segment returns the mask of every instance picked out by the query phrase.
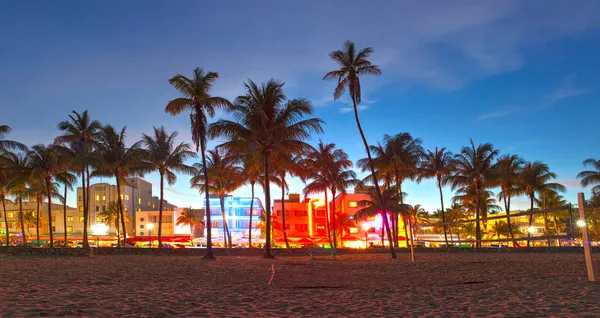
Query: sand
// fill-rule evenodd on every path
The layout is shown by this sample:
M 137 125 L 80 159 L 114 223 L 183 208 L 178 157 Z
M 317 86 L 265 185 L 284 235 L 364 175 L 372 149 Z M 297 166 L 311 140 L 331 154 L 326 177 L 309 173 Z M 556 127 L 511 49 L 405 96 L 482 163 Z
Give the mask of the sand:
M 417 254 L 417 262 L 412 265 L 402 253 L 399 260 L 390 260 L 388 255 L 341 255 L 337 261 L 324 258 L 312 260 L 307 257 L 284 257 L 274 260 L 251 257 L 221 257 L 212 262 L 202 261 L 199 257 L 138 255 L 74 257 L 18 257 L 0 256 L 1 316 L 126 316 L 171 317 L 192 316 L 271 317 L 414 316 L 568 316 L 579 315 L 600 316 L 600 283 L 588 283 L 582 254 L 507 253 L 451 254 Z M 276 275 L 269 287 L 268 282 L 272 275 L 272 264 Z

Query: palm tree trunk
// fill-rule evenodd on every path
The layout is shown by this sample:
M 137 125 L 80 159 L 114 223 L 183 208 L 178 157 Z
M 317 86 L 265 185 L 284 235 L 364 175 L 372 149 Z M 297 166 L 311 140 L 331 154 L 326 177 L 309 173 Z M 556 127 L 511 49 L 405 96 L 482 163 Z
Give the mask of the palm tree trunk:
M 444 206 L 443 197 L 443 193 L 441 183 L 441 176 L 438 175 L 437 178 L 440 197 L 441 206 L 441 210 L 442 222 L 444 223 L 443 228 L 445 241 L 446 247 L 447 248 L 449 247 L 448 243 L 447 230 L 447 224 L 446 226 L 445 221 L 446 223 Z
M 10 233 L 8 225 L 8 217 L 6 213 L 6 205 L 4 192 L 1 197 L 2 201 L 3 209 L 3 213 L 5 226 L 6 234 L 6 244 L 7 248 L 9 246 L 10 238 Z
M 327 233 L 330 246 L 331 247 L 333 247 L 332 237 L 331 237 L 330 218 L 330 211 L 329 206 L 327 203 L 325 206 L 327 215 L 326 220 Z M 326 188 L 324 192 L 325 196 L 325 201 L 329 200 L 328 199 L 327 190 Z
M 50 248 L 54 248 L 53 241 L 53 236 L 52 215 L 52 208 L 51 187 L 51 181 L 50 177 L 46 177 L 46 183 L 48 202 L 48 215 L 49 221 L 48 219 L 49 225 L 49 240 Z
M 394 241 L 395 247 L 399 248 L 399 233 L 400 229 L 399 225 L 400 213 L 400 207 L 403 203 L 401 180 L 399 176 L 396 174 L 397 191 L 397 195 L 399 200 L 398 212 L 392 214 L 392 216 L 394 224 L 393 235 L 394 233 Z
M 410 230 L 410 247 L 411 261 L 413 262 L 415 261 L 414 248 L 414 231 L 411 219 L 409 216 L 408 221 L 408 222 Z
M 86 190 L 85 175 L 85 169 L 82 169 L 81 173 L 82 189 L 82 199 L 84 223 L 83 232 L 83 245 L 84 249 L 89 247 L 88 236 L 88 229 L 85 225 L 85 223 L 87 219 L 87 208 L 86 204 L 87 196 Z
M 207 239 L 207 247 L 206 254 L 202 259 L 215 259 L 215 256 L 213 252 L 212 245 L 212 235 L 211 212 L 209 200 L 209 185 L 207 167 L 206 163 L 205 146 L 203 142 L 200 142 L 201 153 L 204 176 L 205 202 L 206 228 L 207 232 L 206 241 Z
M 476 248 L 481 248 L 481 237 L 480 218 L 480 193 L 479 188 L 478 186 L 476 193 L 477 196 L 476 201 Z
M 120 215 L 123 237 L 123 247 L 127 246 L 126 245 L 127 233 L 125 222 L 125 218 L 121 196 L 120 179 L 116 173 L 116 175 L 117 197 L 117 199 L 119 207 L 119 211 Z
M 337 243 L 338 235 L 337 237 L 336 218 L 336 214 L 335 207 L 334 205 L 333 210 L 331 213 L 332 217 L 333 241 L 334 246 L 332 247 L 337 248 Z M 333 199 L 332 201 L 334 204 L 335 200 L 335 196 L 334 191 L 332 191 L 332 195 Z M 330 205 L 328 204 L 330 203 L 326 202 L 327 205 Z
M 272 216 L 271 205 L 269 173 L 269 152 L 265 150 L 264 154 L 264 158 L 265 188 L 265 194 L 266 216 L 266 228 L 265 253 L 264 258 L 274 258 L 271 252 L 271 218 Z
M 282 181 L 281 188 L 281 192 L 282 198 L 281 196 L 282 220 L 282 224 L 284 240 L 286 248 L 288 249 L 290 248 L 289 243 L 287 237 L 286 218 L 285 211 L 285 172 L 281 177 L 281 183 Z
M 67 228 L 67 220 L 66 209 L 67 195 L 67 191 L 68 189 L 66 184 L 65 183 L 64 194 L 63 214 L 64 235 L 64 242 L 63 246 L 66 247 L 67 247 L 67 241 L 68 237 Z
M 549 234 L 548 221 L 548 217 L 547 213 L 548 212 L 544 213 L 544 223 L 545 235 L 548 236 Z M 547 238 L 547 246 L 550 247 L 551 243 L 549 238 Z
M 24 219 L 23 217 L 22 198 L 22 197 L 20 194 L 18 201 L 19 199 L 19 215 L 21 227 L 22 241 L 23 245 L 26 245 L 27 241 L 25 233 Z
M 363 131 L 360 123 L 356 101 L 354 97 L 352 97 L 355 120 L 362 140 L 368 157 L 369 165 L 374 185 L 380 202 L 380 206 L 384 207 L 385 203 L 380 189 L 375 171 L 371 154 L 369 150 L 369 146 Z M 397 258 L 392 242 L 392 237 L 391 237 L 389 224 L 387 218 L 386 211 L 381 210 L 381 213 L 384 227 L 387 231 L 388 239 L 390 242 L 390 252 L 393 259 Z
M 254 198 L 254 187 L 255 183 L 253 182 L 251 182 L 251 203 L 250 207 L 249 226 L 249 244 L 248 248 L 252 248 L 252 227 L 253 212 Z
M 514 236 L 514 233 L 511 225 L 510 210 L 510 202 L 511 198 L 509 195 L 507 199 L 506 195 L 504 198 L 505 207 L 507 218 L 507 222 L 511 239 L 512 239 L 513 247 L 519 247 L 519 245 Z
M 163 247 L 162 242 L 162 228 L 163 214 L 164 202 L 163 204 L 164 196 L 164 174 L 162 171 L 159 173 L 160 177 L 160 200 L 159 209 L 158 240 L 158 247 L 161 248 Z
M 85 205 L 86 205 L 84 217 L 84 228 L 88 229 L 89 227 L 90 211 L 89 205 L 90 199 L 90 185 L 91 179 L 90 174 L 90 170 L 89 166 L 86 165 L 86 186 L 85 190 L 87 195 Z M 87 247 L 89 247 L 89 240 L 86 236 L 86 239 L 88 239 L 88 243 Z M 122 233 L 125 233 L 125 229 L 124 232 Z
M 40 203 L 41 197 L 40 195 L 36 195 L 36 239 L 38 242 L 39 244 L 40 238 Z
M 225 214 L 224 200 L 224 196 L 220 195 L 219 198 L 223 222 L 224 246 L 226 249 L 228 246 L 228 240 L 227 242 L 228 234 L 228 229 L 227 220 Z
M 118 210 L 118 208 L 116 212 L 115 225 L 117 236 L 117 247 L 119 248 L 121 247 L 120 232 L 120 214 Z M 150 232 L 150 230 L 148 230 L 148 235 Z
M 531 228 L 533 219 L 533 211 L 534 201 L 534 197 L 532 194 L 530 197 L 530 209 L 529 222 L 529 226 L 527 230 L 528 236 L 527 245 L 528 249 L 530 247 L 530 243 L 531 233 L 529 229 Z

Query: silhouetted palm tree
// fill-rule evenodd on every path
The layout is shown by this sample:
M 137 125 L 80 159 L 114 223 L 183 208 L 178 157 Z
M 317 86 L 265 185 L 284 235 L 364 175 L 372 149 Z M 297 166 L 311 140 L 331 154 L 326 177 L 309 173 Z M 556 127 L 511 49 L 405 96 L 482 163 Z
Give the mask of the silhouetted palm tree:
M 567 205 L 567 201 L 560 195 L 555 191 L 551 190 L 547 190 L 541 192 L 538 197 L 534 199 L 536 205 L 543 210 L 565 206 Z M 544 212 L 544 219 L 545 235 L 548 236 L 550 235 L 548 215 L 548 212 Z M 553 212 L 554 218 L 554 230 L 555 235 L 558 235 L 558 229 L 556 220 L 556 216 L 557 212 Z M 548 237 L 547 242 L 548 246 L 550 246 L 550 240 Z M 563 211 L 558 211 L 559 213 Z
M 513 247 L 520 246 L 515 239 L 513 229 L 510 217 L 510 212 L 511 198 L 518 193 L 518 179 L 524 162 L 519 156 L 506 154 L 498 158 L 498 160 L 494 166 L 495 174 L 501 190 L 498 197 L 503 201 L 507 219 L 507 228 L 513 243 Z
M 89 168 L 90 162 L 89 153 L 94 149 L 94 140 L 101 126 L 100 122 L 91 119 L 87 110 L 81 113 L 74 111 L 69 116 L 69 120 L 65 121 L 61 121 L 58 125 L 58 129 L 64 134 L 55 138 L 55 143 L 64 144 L 69 144 L 71 150 L 76 153 L 76 157 L 74 161 L 78 167 L 81 177 L 82 188 L 84 224 L 83 231 L 83 247 L 89 247 L 88 237 L 89 215 L 89 205 L 90 173 Z
M 0 125 L 0 154 L 6 153 L 12 150 L 26 151 L 27 147 L 23 144 L 19 142 L 4 139 L 6 135 L 10 133 L 11 132 L 11 128 L 9 126 L 5 125 Z
M 23 209 L 22 204 L 23 198 L 28 196 L 27 182 L 31 176 L 31 168 L 29 162 L 29 157 L 21 153 L 16 153 L 8 152 L 3 155 L 4 166 L 3 170 L 7 171 L 9 175 L 9 182 L 7 186 L 7 194 L 14 196 L 19 205 L 19 218 L 23 245 L 26 245 L 27 241 L 24 230 Z
M 54 145 L 47 146 L 45 145 L 39 144 L 32 147 L 32 148 L 28 153 L 32 170 L 32 176 L 44 179 L 46 187 L 46 194 L 48 201 L 48 217 L 50 242 L 49 243 L 50 248 L 53 248 L 53 243 L 52 208 L 52 199 L 54 187 L 53 183 L 56 176 L 61 173 L 62 166 L 61 165 L 61 154 L 65 151 L 62 146 Z
M 126 184 L 126 177 L 134 175 L 141 175 L 151 169 L 143 163 L 142 159 L 143 151 L 141 147 L 142 142 L 138 141 L 129 147 L 126 147 L 126 126 L 119 131 L 115 130 L 112 126 L 106 125 L 100 130 L 96 139 L 96 149 L 93 162 L 95 169 L 93 175 L 98 176 L 114 177 L 116 181 L 117 193 L 117 202 L 119 209 L 119 215 L 123 232 L 123 246 L 126 246 L 127 233 L 125 225 L 125 220 L 124 209 L 121 194 L 121 186 Z
M 538 161 L 533 162 L 526 162 L 524 165 L 519 178 L 519 192 L 526 195 L 530 200 L 530 206 L 529 227 L 531 227 L 533 220 L 533 212 L 535 195 L 550 190 L 560 192 L 565 192 L 567 188 L 562 185 L 557 183 L 549 183 L 550 180 L 556 179 L 556 174 L 550 171 L 549 167 L 545 163 Z M 527 240 L 527 246 L 530 247 L 530 240 Z M 532 235 L 528 230 L 528 238 Z
M 481 248 L 481 230 L 480 226 L 481 200 L 481 194 L 489 188 L 493 186 L 495 181 L 495 176 L 493 170 L 494 161 L 498 155 L 498 151 L 490 143 L 481 144 L 476 147 L 471 139 L 470 145 L 462 148 L 460 153 L 455 156 L 455 171 L 451 178 L 452 190 L 456 189 L 460 187 L 467 188 L 471 188 L 475 193 L 476 237 L 476 246 Z
M 119 225 L 120 215 L 119 217 L 120 211 L 118 202 L 114 201 L 110 201 L 107 205 L 106 209 L 102 211 L 97 213 L 97 216 L 101 219 L 103 223 L 110 227 L 111 225 L 115 226 L 115 231 L 118 237 L 120 237 L 120 232 Z
M 196 153 L 200 149 L 203 167 L 202 171 L 206 172 L 206 148 L 208 124 L 207 123 L 208 117 L 214 117 L 216 109 L 231 107 L 231 104 L 226 98 L 210 96 L 212 88 L 219 76 L 217 72 L 206 72 L 201 68 L 195 68 L 192 80 L 179 74 L 171 78 L 169 82 L 173 87 L 183 95 L 183 97 L 177 98 L 169 102 L 164 111 L 174 116 L 190 110 L 190 117 L 192 141 L 196 147 Z M 209 179 L 205 174 L 204 178 L 205 184 L 205 205 L 206 211 L 210 211 L 206 214 L 207 230 L 207 251 L 205 257 L 207 259 L 214 259 L 215 257 L 212 249 L 210 205 L 209 200 Z
M 8 222 L 8 219 L 6 211 L 6 203 L 11 202 L 7 197 L 10 192 L 10 185 L 12 181 L 12 177 L 8 171 L 7 162 L 8 158 L 6 158 L 3 153 L 0 157 L 0 200 L 2 203 L 4 220 L 6 233 L 6 237 L 7 247 L 10 240 L 10 230 Z
M 256 183 L 260 181 L 261 175 L 261 159 L 259 155 L 254 151 L 248 147 L 244 147 L 240 154 L 242 165 L 242 174 L 245 183 L 250 184 L 251 190 L 250 217 L 249 218 L 248 247 L 252 249 L 252 232 L 253 226 L 252 226 L 254 211 L 255 191 L 255 187 Z
M 209 192 L 219 197 L 223 222 L 224 242 L 224 246 L 227 247 L 229 242 L 229 247 L 232 248 L 232 240 L 225 212 L 225 197 L 239 188 L 243 183 L 242 168 L 236 165 L 237 158 L 231 155 L 226 151 L 222 151 L 217 148 L 213 150 L 209 150 L 206 160 L 207 173 L 204 173 L 203 166 L 199 163 L 194 164 L 195 171 L 189 183 L 192 187 L 206 192 L 205 187 L 205 177 L 208 176 L 209 180 Z M 207 215 L 211 213 L 210 209 L 205 211 Z
M 364 145 L 368 158 L 370 168 L 376 192 L 380 201 L 380 206 L 385 206 L 384 199 L 375 174 L 375 170 L 369 149 L 369 145 L 364 134 L 358 115 L 358 105 L 360 104 L 362 97 L 361 91 L 360 76 L 371 75 L 377 76 L 381 74 L 381 69 L 377 66 L 372 64 L 368 59 L 373 50 L 372 48 L 368 47 L 357 51 L 353 42 L 347 41 L 344 45 L 344 49 L 334 51 L 329 54 L 330 58 L 338 64 L 339 68 L 326 74 L 323 79 L 326 80 L 337 81 L 337 85 L 334 91 L 334 100 L 338 100 L 347 89 L 353 103 L 353 107 L 356 123 Z M 384 226 L 387 232 L 391 243 L 392 239 L 387 218 L 383 217 Z M 393 244 L 390 244 L 390 251 L 393 259 L 397 257 L 393 248 Z
M 435 178 L 439 191 L 441 207 L 441 212 L 442 222 L 446 223 L 442 186 L 449 184 L 449 178 L 454 168 L 454 162 L 452 153 L 443 148 L 439 149 L 436 147 L 434 152 L 428 150 L 424 155 L 420 168 L 421 173 L 418 180 L 425 178 Z M 447 227 L 444 223 L 443 230 L 446 247 L 448 247 Z
M 190 146 L 186 143 L 176 144 L 175 140 L 178 135 L 178 132 L 167 133 L 163 127 L 158 128 L 154 127 L 154 134 L 151 136 L 144 134 L 142 138 L 143 143 L 146 148 L 143 155 L 143 161 L 152 171 L 158 171 L 160 179 L 160 198 L 159 211 L 158 234 L 158 242 L 159 248 L 162 248 L 162 223 L 164 204 L 164 181 L 166 176 L 168 185 L 174 185 L 177 178 L 175 172 L 179 173 L 192 174 L 195 170 L 184 163 L 185 160 L 195 157 L 194 153 L 190 151 Z
M 577 176 L 577 178 L 580 178 L 582 187 L 586 187 L 592 185 L 593 185 L 592 190 L 593 193 L 600 193 L 600 159 L 596 160 L 592 158 L 589 158 L 583 161 L 584 166 L 594 170 L 587 170 L 580 172 Z
M 204 231 L 205 224 L 203 220 L 201 220 L 197 212 L 191 208 L 185 208 L 182 212 L 178 217 L 176 221 L 176 225 L 190 226 L 190 235 L 192 236 L 194 233 L 194 228 L 198 227 L 202 231 Z
M 264 169 L 263 174 L 265 178 L 265 200 L 267 213 L 271 213 L 271 199 L 269 178 L 271 173 L 269 166 L 273 156 L 280 152 L 298 155 L 305 152 L 312 147 L 303 141 L 311 137 L 311 133 L 322 133 L 322 120 L 315 118 L 304 119 L 304 116 L 313 114 L 313 108 L 308 100 L 301 98 L 287 101 L 283 90 L 284 83 L 272 80 L 260 86 L 249 80 L 245 85 L 247 95 L 239 96 L 236 100 L 233 113 L 237 121 L 221 120 L 211 125 L 209 134 L 213 137 L 220 136 L 230 139 L 221 146 L 227 149 L 239 149 L 241 143 L 246 143 L 258 151 L 263 158 Z M 271 217 L 266 217 L 266 239 L 265 258 L 272 258 L 270 242 Z
M 61 198 L 63 205 L 63 215 L 64 237 L 64 247 L 68 247 L 67 215 L 67 201 L 68 191 L 72 190 L 77 181 L 77 176 L 71 172 L 78 172 L 80 166 L 78 161 L 77 154 L 73 149 L 65 147 L 62 152 L 60 160 L 61 171 L 56 177 L 57 182 L 64 186 L 64 190 L 63 197 Z

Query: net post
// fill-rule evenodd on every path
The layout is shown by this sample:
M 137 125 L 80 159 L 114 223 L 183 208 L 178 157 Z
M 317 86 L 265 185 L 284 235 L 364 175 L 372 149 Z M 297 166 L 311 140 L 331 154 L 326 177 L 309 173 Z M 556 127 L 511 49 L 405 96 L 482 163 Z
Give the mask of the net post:
M 585 216 L 585 203 L 584 194 L 580 192 L 578 195 L 578 202 L 579 220 L 583 222 L 585 226 L 581 226 L 583 249 L 584 247 L 584 253 L 588 275 L 588 279 L 593 282 L 599 282 L 600 278 L 598 274 L 598 271 L 595 260 L 593 257 L 591 249 L 591 243 L 589 237 L 587 223 Z

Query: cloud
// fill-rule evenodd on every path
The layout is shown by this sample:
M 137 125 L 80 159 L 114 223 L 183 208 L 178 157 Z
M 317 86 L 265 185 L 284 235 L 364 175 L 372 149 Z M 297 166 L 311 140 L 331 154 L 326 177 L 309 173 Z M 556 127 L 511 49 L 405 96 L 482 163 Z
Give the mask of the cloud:
M 353 111 L 353 107 L 344 107 L 339 109 L 340 113 L 348 113 Z M 356 108 L 358 108 L 358 111 L 362 111 L 367 109 L 369 107 L 366 105 L 360 105 Z
M 174 188 L 168 187 L 163 189 L 166 191 L 179 196 L 197 198 L 200 196 L 184 192 L 179 191 Z
M 581 185 L 580 180 L 574 179 L 560 179 L 555 182 L 563 185 L 569 190 L 580 190 L 584 188 Z
M 489 119 L 499 118 L 507 116 L 513 113 L 514 113 L 514 109 L 499 109 L 501 110 L 492 111 L 492 112 L 480 115 L 477 119 L 479 121 Z
M 591 91 L 588 89 L 576 88 L 574 82 L 577 76 L 573 75 L 568 75 L 570 76 L 565 77 L 557 89 L 553 92 L 545 96 L 545 101 L 546 99 L 548 106 L 558 101 L 569 98 L 585 94 Z

